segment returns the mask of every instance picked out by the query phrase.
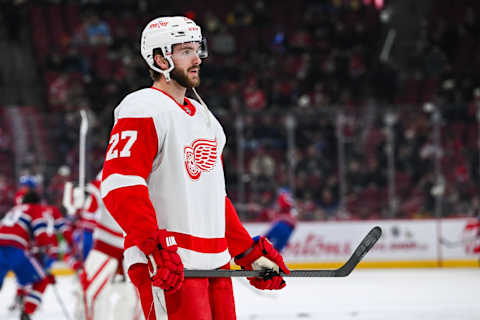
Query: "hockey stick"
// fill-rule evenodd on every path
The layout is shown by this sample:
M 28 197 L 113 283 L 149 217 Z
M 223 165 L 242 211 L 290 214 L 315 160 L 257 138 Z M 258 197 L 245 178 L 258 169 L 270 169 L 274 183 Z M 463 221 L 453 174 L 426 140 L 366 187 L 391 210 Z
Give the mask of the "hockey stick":
M 349 275 L 362 259 L 366 253 L 370 250 L 379 239 L 382 233 L 381 227 L 377 226 L 370 230 L 370 231 L 364 238 L 344 265 L 337 269 L 329 270 L 292 270 L 290 274 L 286 274 L 281 271 L 281 276 L 286 277 L 345 277 Z M 271 270 L 184 270 L 184 277 L 212 277 L 216 278 L 221 277 L 260 277 L 267 278 L 275 275 L 275 272 Z
M 73 183 L 69 181 L 65 183 L 63 196 L 62 203 L 66 210 L 69 215 L 74 215 L 78 209 L 79 209 L 83 206 L 85 199 L 86 166 L 86 146 L 87 136 L 89 128 L 89 123 L 88 116 L 86 110 L 82 109 L 80 112 L 81 120 L 79 132 L 79 152 L 78 175 L 78 186 L 74 187 Z
M 89 127 L 87 113 L 85 109 L 80 110 L 81 120 L 79 136 L 79 178 L 79 187 L 82 193 L 85 191 L 86 169 L 85 161 L 86 155 L 86 143 L 87 135 Z
M 53 283 L 52 282 L 52 287 L 53 287 L 56 298 L 63 312 L 66 319 L 68 320 L 72 320 L 66 307 L 61 297 L 55 284 Z

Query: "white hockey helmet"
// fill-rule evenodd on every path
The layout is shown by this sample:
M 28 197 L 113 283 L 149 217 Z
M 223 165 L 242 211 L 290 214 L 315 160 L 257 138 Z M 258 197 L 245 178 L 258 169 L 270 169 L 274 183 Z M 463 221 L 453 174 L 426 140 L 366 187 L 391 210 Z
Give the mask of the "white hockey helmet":
M 150 68 L 164 75 L 166 81 L 170 81 L 170 73 L 174 68 L 174 64 L 171 56 L 173 52 L 173 45 L 191 42 L 200 42 L 200 49 L 198 53 L 200 58 L 206 58 L 208 55 L 206 44 L 206 40 L 202 37 L 201 28 L 191 19 L 181 16 L 176 16 L 172 17 L 160 17 L 150 21 L 142 32 L 141 41 L 141 54 L 144 59 Z M 155 66 L 153 52 L 156 48 L 160 48 L 164 56 L 170 64 L 168 70 L 163 70 Z

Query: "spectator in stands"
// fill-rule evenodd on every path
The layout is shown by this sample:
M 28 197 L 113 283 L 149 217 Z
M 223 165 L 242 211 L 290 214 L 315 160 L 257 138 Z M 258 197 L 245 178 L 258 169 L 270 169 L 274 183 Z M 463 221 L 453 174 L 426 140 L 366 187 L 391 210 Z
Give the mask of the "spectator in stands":
M 213 35 L 211 42 L 211 48 L 214 53 L 227 56 L 231 55 L 236 52 L 236 44 L 235 39 L 225 26 L 221 26 L 219 32 Z
M 338 202 L 333 195 L 330 189 L 326 188 L 321 192 L 321 197 L 319 201 L 318 202 L 318 207 L 324 212 L 324 216 L 330 219 L 334 218 L 336 214 L 338 207 Z
M 298 218 L 300 220 L 306 221 L 310 221 L 319 220 L 321 217 L 316 215 L 322 215 L 322 212 L 318 210 L 318 208 L 315 203 L 312 193 L 308 192 L 305 192 L 303 197 L 302 198 L 297 200 Z
M 221 23 L 217 16 L 211 10 L 207 10 L 204 17 L 204 24 L 206 28 L 209 33 L 213 33 L 219 30 L 221 26 Z
M 289 41 L 290 47 L 296 50 L 294 51 L 302 52 L 307 51 L 312 45 L 312 40 L 311 33 L 306 29 L 301 27 L 297 29 L 296 28 L 292 36 Z
M 60 73 L 49 85 L 48 90 L 48 100 L 51 107 L 58 110 L 65 109 L 65 105 L 69 102 L 69 91 L 71 87 L 71 82 L 68 74 L 64 73 Z
M 229 25 L 236 26 L 247 26 L 251 24 L 253 19 L 253 18 L 252 14 L 243 3 L 237 3 L 232 11 L 230 11 L 227 15 L 226 20 Z
M 273 182 L 275 171 L 275 167 L 276 163 L 272 156 L 269 155 L 265 147 L 259 146 L 256 153 L 250 161 L 249 166 L 249 171 L 252 177 L 252 183 L 257 184 L 269 184 Z
M 316 146 L 315 145 L 311 145 L 307 147 L 305 156 L 298 162 L 297 169 L 297 173 L 298 171 L 309 172 L 314 172 L 319 170 L 323 166 L 321 162 L 322 160 L 320 156 L 319 152 Z
M 250 76 L 248 80 L 245 88 L 243 94 L 244 102 L 249 111 L 259 111 L 265 108 L 267 104 L 266 96 L 264 92 L 258 85 L 257 79 L 253 76 Z
M 79 51 L 75 46 L 69 46 L 66 54 L 64 58 L 63 57 L 62 69 L 64 72 L 81 73 L 85 76 L 89 74 L 90 68 L 88 61 Z
M 109 26 L 105 21 L 101 20 L 99 16 L 93 13 L 90 17 L 86 32 L 87 32 L 88 40 L 90 44 L 94 46 L 103 44 L 107 45 L 111 43 L 112 39 Z

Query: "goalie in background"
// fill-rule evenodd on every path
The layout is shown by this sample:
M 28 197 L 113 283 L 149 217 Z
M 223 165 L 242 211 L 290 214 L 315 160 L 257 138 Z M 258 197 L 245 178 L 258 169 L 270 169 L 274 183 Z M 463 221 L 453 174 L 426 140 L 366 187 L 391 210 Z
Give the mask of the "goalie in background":
M 123 246 L 124 240 L 123 231 L 111 216 L 105 207 L 100 195 L 100 185 L 101 171 L 94 181 L 88 184 L 86 190 L 89 194 L 86 200 L 88 211 L 96 216 L 97 220 L 93 233 L 93 246 L 79 273 L 81 288 L 81 293 L 77 295 L 78 300 L 75 305 L 75 320 L 92 320 L 115 319 L 130 320 L 142 318 L 141 307 L 133 285 L 128 281 L 123 269 Z

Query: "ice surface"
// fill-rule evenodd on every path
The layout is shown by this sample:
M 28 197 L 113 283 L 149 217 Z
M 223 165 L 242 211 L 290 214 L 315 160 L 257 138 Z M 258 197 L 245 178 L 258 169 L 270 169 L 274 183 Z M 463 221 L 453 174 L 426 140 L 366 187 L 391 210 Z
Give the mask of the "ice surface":
M 348 278 L 319 278 L 301 279 L 295 278 L 287 279 L 287 287 L 279 292 L 256 291 L 247 284 L 246 280 L 234 279 L 238 320 L 276 320 L 297 319 L 308 320 L 313 319 L 328 320 L 480 320 L 480 302 L 478 297 L 480 285 L 480 269 L 407 269 L 383 270 L 361 269 L 354 271 Z M 34 315 L 33 320 L 66 320 L 57 301 L 52 288 L 48 288 L 41 309 Z M 8 306 L 13 300 L 15 292 L 15 278 L 7 278 L 0 293 L 0 320 L 20 319 L 18 311 L 8 312 Z M 75 280 L 73 276 L 58 277 L 57 287 L 72 316 L 74 299 L 73 293 Z

